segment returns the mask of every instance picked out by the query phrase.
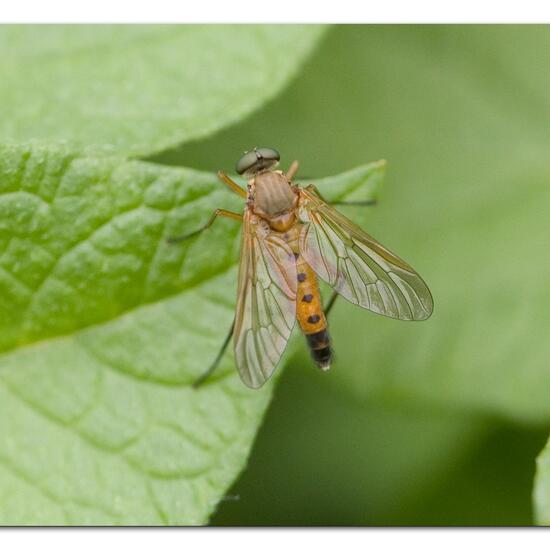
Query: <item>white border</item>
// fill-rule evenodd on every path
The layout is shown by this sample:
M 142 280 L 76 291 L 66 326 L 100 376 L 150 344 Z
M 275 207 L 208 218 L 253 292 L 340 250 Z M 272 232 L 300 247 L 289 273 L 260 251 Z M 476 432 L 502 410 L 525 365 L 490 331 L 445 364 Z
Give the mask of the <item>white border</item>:
M 71 23 L 76 22 L 99 23 L 154 23 L 256 23 L 260 22 L 281 23 L 313 22 L 356 23 L 466 23 L 513 23 L 550 22 L 550 2 L 535 0 L 524 0 L 520 2 L 479 0 L 446 1 L 438 0 L 339 0 L 335 2 L 310 0 L 159 0 L 150 3 L 136 0 L 18 0 L 14 2 L 4 0 L 0 12 L 0 22 L 17 23 Z
M 97 0 L 88 3 L 71 0 L 18 0 L 14 2 L 4 1 L 0 15 L 0 22 L 17 23 L 148 23 L 152 22 L 169 23 L 264 23 L 328 22 L 347 23 L 515 23 L 550 22 L 550 3 L 527 0 L 520 2 L 494 2 L 465 0 L 453 3 L 438 1 L 416 0 L 362 2 L 358 0 L 339 0 L 335 2 L 284 0 L 271 1 L 253 0 L 186 0 L 157 0 L 145 3 L 115 0 Z M 186 544 L 193 548 L 207 544 L 222 550 L 244 549 L 280 550 L 281 546 L 286 547 L 325 549 L 364 547 L 365 543 L 371 548 L 419 550 L 471 550 L 497 547 L 501 550 L 521 547 L 528 543 L 531 548 L 547 546 L 548 530 L 528 530 L 408 529 L 298 530 L 154 529 L 117 530 L 111 529 L 82 530 L 41 529 L 25 530 L 0 530 L 0 541 L 4 547 L 94 550 L 125 547 L 134 550 L 155 548 L 162 544 L 163 550 L 180 549 Z
M 484 550 L 495 548 L 502 550 L 522 548 L 547 548 L 550 532 L 546 529 L 393 529 L 376 528 L 350 529 L 211 529 L 180 529 L 161 528 L 157 529 L 28 529 L 0 530 L 0 543 L 7 548 L 36 548 L 58 550 L 105 550 L 127 548 L 134 550 L 157 548 L 164 550 L 181 550 L 185 548 L 203 548 L 221 550 L 280 550 L 284 548 L 299 548 L 321 550 L 333 550 L 337 549 L 402 550 Z

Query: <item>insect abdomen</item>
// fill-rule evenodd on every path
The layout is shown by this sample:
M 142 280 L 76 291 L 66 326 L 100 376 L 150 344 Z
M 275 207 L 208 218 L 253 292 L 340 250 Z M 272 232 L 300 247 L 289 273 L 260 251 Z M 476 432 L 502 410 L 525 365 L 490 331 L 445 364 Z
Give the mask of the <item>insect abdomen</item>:
M 326 370 L 330 367 L 332 357 L 332 353 L 326 318 L 323 311 L 316 275 L 306 262 L 298 255 L 296 266 L 298 282 L 297 295 L 297 318 L 302 330 L 306 337 L 311 353 L 313 359 L 319 368 Z
M 332 357 L 332 350 L 330 346 L 330 339 L 326 328 L 316 333 L 305 335 L 310 349 L 311 355 L 317 366 L 323 370 L 327 370 L 330 368 Z

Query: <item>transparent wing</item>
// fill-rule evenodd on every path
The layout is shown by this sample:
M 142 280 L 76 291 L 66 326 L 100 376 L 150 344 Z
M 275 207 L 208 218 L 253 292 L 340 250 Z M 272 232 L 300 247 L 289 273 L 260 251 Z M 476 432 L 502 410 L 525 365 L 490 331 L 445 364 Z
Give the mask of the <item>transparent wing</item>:
M 433 310 L 433 299 L 427 286 L 418 274 L 408 264 L 388 250 L 345 217 L 327 204 L 309 188 L 301 189 L 300 218 L 304 224 L 300 239 L 300 248 L 302 255 L 316 273 L 339 293 L 351 302 L 381 315 L 404 320 L 423 320 L 430 316 Z
M 252 388 L 259 388 L 271 376 L 286 346 L 295 322 L 296 310 L 296 270 L 294 254 L 286 242 L 268 229 L 258 217 L 247 211 L 244 216 L 241 246 L 241 260 L 239 272 L 238 291 L 234 333 L 234 345 L 236 362 L 241 377 L 245 384 Z

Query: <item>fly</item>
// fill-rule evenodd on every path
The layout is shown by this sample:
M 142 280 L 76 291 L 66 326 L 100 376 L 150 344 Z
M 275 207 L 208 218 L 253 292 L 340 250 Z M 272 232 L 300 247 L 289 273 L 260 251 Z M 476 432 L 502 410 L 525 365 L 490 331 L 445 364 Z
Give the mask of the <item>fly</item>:
M 433 300 L 428 287 L 412 267 L 391 252 L 327 203 L 313 184 L 303 188 L 293 182 L 299 164 L 295 160 L 286 173 L 276 169 L 280 159 L 279 152 L 270 148 L 256 148 L 242 156 L 236 164 L 236 173 L 249 177 L 246 191 L 223 172 L 217 172 L 220 180 L 247 202 L 243 214 L 217 209 L 205 226 L 183 237 L 173 238 L 168 242 L 178 242 L 194 236 L 210 226 L 220 216 L 243 222 L 236 311 L 232 328 L 214 363 L 194 384 L 199 386 L 215 370 L 232 336 L 237 367 L 242 380 L 248 386 L 255 389 L 261 387 L 273 373 L 285 349 L 296 320 L 305 336 L 315 363 L 322 370 L 329 370 L 333 358 L 326 317 L 338 294 L 355 304 L 379 314 L 402 320 L 424 320 L 432 314 Z M 318 285 L 319 277 L 335 290 L 324 309 Z

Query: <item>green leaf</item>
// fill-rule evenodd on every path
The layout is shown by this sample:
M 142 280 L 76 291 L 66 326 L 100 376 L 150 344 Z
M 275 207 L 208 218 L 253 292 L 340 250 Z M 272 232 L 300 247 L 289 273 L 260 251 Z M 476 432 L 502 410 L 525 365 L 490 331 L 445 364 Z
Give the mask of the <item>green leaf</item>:
M 200 145 L 189 145 L 164 157 L 172 163 L 191 155 L 198 166 L 209 166 L 211 150 L 224 151 L 233 143 L 258 141 L 280 145 L 282 157 L 297 156 L 305 173 L 315 175 L 335 172 L 365 156 L 388 158 L 388 190 L 363 227 L 413 266 L 425 279 L 434 294 L 435 312 L 427 322 L 413 324 L 384 319 L 339 300 L 330 321 L 336 360 L 330 383 L 341 385 L 360 401 L 381 400 L 387 404 L 418 401 L 531 422 L 550 420 L 550 382 L 548 325 L 550 265 L 547 257 L 550 167 L 547 145 L 550 119 L 550 27 L 493 26 L 359 26 L 333 29 L 294 87 L 258 115 Z M 290 131 L 285 113 L 297 113 Z
M 165 238 L 201 227 L 215 207 L 242 209 L 243 205 L 209 174 L 186 169 L 163 168 L 149 163 L 105 156 L 86 156 L 65 146 L 0 146 L 0 345 L 0 488 L 0 524 L 203 524 L 244 464 L 271 394 L 273 382 L 256 392 L 243 386 L 228 353 L 217 374 L 197 391 L 189 385 L 212 362 L 231 323 L 235 299 L 238 225 L 222 220 L 195 239 L 176 246 L 167 244 Z M 374 196 L 383 174 L 384 163 L 376 163 L 318 182 L 327 197 Z
M 322 34 L 322 26 L 237 25 L 233 26 L 209 25 L 28 26 L 4 26 L 0 28 L 0 51 L 5 52 L 0 61 L 2 115 L 0 119 L 0 140 L 69 140 L 73 144 L 133 154 L 148 154 L 208 135 L 241 119 L 276 95 L 295 74 Z

